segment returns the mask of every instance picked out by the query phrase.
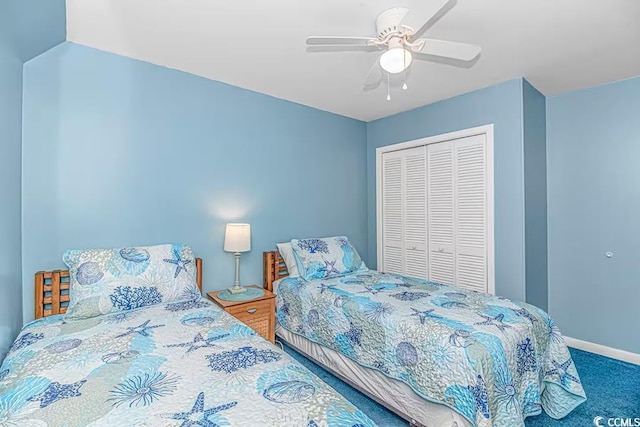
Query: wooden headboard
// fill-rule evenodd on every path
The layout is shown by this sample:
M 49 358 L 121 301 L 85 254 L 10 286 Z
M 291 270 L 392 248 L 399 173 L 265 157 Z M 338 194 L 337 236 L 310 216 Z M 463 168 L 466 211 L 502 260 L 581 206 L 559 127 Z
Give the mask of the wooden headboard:
M 263 272 L 264 282 L 264 286 L 268 291 L 273 292 L 273 282 L 282 278 L 289 276 L 287 268 L 283 258 L 278 251 L 272 251 L 270 252 L 264 252 L 263 255 L 264 268 Z
M 70 275 L 68 270 L 58 270 L 54 271 L 40 271 L 35 274 L 35 319 L 53 315 L 66 313 L 68 304 L 70 299 Z M 196 282 L 199 290 L 202 292 L 202 258 L 196 258 Z

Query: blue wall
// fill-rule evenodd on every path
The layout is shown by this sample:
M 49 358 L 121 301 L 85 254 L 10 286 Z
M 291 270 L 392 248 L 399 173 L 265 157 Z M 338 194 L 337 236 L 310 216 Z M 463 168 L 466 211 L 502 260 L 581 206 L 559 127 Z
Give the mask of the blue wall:
M 22 62 L 65 40 L 65 13 L 64 0 L 9 0 L 0 2 L 0 151 L 0 192 L 2 199 L 0 206 L 0 292 L 0 359 L 1 361 L 22 325 L 21 282 L 21 168 L 22 86 Z
M 20 225 L 21 219 L 20 198 L 21 118 L 22 92 L 22 62 L 13 55 L 6 32 L 7 26 L 3 20 L 7 18 L 1 5 L 0 12 L 0 151 L 0 192 L 2 199 L 0 211 L 0 291 L 3 295 L 0 299 L 0 360 L 3 358 L 21 325 L 22 315 L 20 303 L 21 283 L 20 267 L 21 263 L 20 251 L 21 243 Z
M 525 80 L 523 80 L 523 107 L 525 206 L 525 245 L 526 285 L 526 301 L 546 310 L 548 306 L 547 249 L 547 193 L 546 160 L 546 100 L 544 96 Z
M 620 82 L 552 97 L 547 100 L 548 207 L 549 249 L 549 309 L 565 335 L 633 352 L 640 353 L 640 342 L 638 328 L 638 304 L 640 300 L 640 254 L 638 242 L 640 235 L 640 77 Z M 605 257 L 607 250 L 615 254 L 611 259 Z
M 65 40 L 66 36 L 66 13 L 65 0 L 1 0 L 2 14 L 7 19 L 5 29 L 11 41 L 11 48 L 14 57 L 24 62 L 33 58 Z
M 275 249 L 275 243 L 301 236 L 347 234 L 366 258 L 367 254 L 366 203 L 366 136 L 365 123 L 198 77 L 66 42 L 25 65 L 24 80 L 23 247 L 23 281 L 29 285 L 36 270 L 62 267 L 61 256 L 64 249 L 158 243 L 175 241 L 191 243 L 197 255 L 204 258 L 205 290 L 224 288 L 233 283 L 233 255 L 222 251 L 224 223 L 243 220 L 252 224 L 253 249 L 241 259 L 241 277 L 244 284 L 262 282 L 262 251 Z M 31 319 L 33 311 L 32 286 L 23 286 L 24 318 Z
M 522 79 L 515 79 L 507 82 L 375 121 L 367 123 L 367 147 L 369 264 L 375 265 L 376 255 L 376 225 L 375 152 L 378 147 L 488 124 L 494 123 L 495 215 L 496 292 L 507 297 L 521 300 L 525 299 L 524 189 L 523 178 L 523 142 Z

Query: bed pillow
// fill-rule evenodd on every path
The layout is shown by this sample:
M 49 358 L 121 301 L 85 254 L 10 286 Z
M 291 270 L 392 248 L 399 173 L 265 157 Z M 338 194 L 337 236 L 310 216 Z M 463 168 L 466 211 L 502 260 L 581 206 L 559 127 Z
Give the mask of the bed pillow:
M 352 246 L 347 238 L 343 236 L 338 236 L 334 237 L 301 239 L 295 239 L 290 242 L 297 261 L 300 276 L 306 280 L 320 279 L 340 276 L 360 270 L 365 270 L 366 266 L 360 257 L 356 249 Z
M 277 247 L 280 254 L 283 258 L 286 265 L 290 277 L 299 277 L 300 275 L 297 264 L 292 247 L 290 242 L 276 244 Z
M 63 260 L 70 270 L 70 300 L 65 319 L 83 319 L 116 312 L 134 309 L 165 302 L 186 300 L 198 298 L 200 294 L 196 282 L 196 270 L 194 254 L 189 246 L 177 244 L 167 244 L 155 246 L 108 249 L 69 250 L 64 253 Z

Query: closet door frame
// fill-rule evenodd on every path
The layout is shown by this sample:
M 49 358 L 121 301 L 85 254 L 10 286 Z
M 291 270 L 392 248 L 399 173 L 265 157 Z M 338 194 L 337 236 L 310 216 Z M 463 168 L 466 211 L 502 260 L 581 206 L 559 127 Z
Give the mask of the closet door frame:
M 487 202 L 486 210 L 487 250 L 487 289 L 489 294 L 495 294 L 495 285 L 494 208 L 494 124 L 490 124 L 443 134 L 384 146 L 376 149 L 376 218 L 377 240 L 377 266 L 383 266 L 383 245 L 382 196 L 383 187 L 382 164 L 382 158 L 385 153 L 445 142 L 477 135 L 484 135 L 486 146 L 486 168 L 487 186 L 486 190 Z

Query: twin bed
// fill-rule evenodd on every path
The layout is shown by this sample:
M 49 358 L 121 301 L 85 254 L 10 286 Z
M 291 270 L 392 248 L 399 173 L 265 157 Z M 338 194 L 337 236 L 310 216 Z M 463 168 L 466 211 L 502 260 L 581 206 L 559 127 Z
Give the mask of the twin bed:
M 80 253 L 78 268 L 60 272 L 43 272 L 36 275 L 36 320 L 25 325 L 9 351 L 0 369 L 0 424 L 20 426 L 254 426 L 374 426 L 373 422 L 322 381 L 283 352 L 207 300 L 199 297 L 202 285 L 202 261 L 194 259 L 188 248 L 174 245 L 158 252 L 149 248 L 124 248 L 108 254 L 91 254 L 87 262 Z M 181 277 L 193 285 L 192 293 L 181 295 L 171 286 L 171 279 Z M 111 289 L 105 297 L 95 295 L 101 286 Z M 130 277 L 137 277 L 145 286 L 135 287 Z M 161 266 L 154 268 L 155 252 Z M 80 282 L 71 285 L 69 279 Z
M 264 257 L 264 286 L 277 294 L 277 336 L 294 348 L 412 423 L 429 426 L 524 426 L 524 418 L 545 412 L 555 419 L 563 418 L 586 398 L 570 354 L 558 329 L 546 312 L 528 304 L 445 285 L 359 268 L 351 273 L 310 280 L 289 276 L 285 260 L 279 252 L 265 252 Z

